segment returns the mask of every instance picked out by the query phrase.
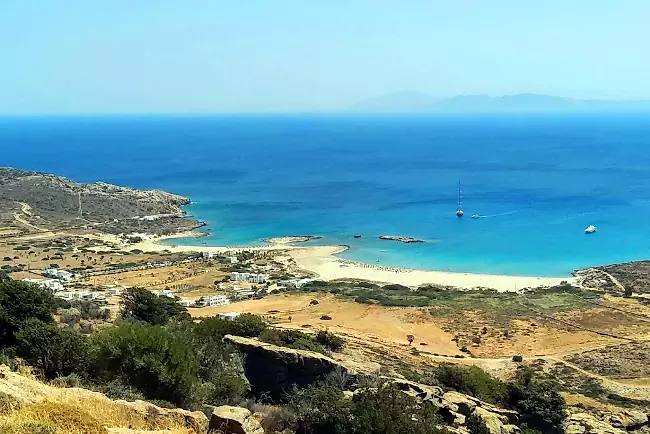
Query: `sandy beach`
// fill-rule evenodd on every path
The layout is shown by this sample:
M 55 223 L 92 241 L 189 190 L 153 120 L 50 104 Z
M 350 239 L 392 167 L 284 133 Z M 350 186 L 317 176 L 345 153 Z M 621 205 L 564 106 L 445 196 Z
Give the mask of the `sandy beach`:
M 346 249 L 339 246 L 318 246 L 292 250 L 289 253 L 299 267 L 317 274 L 324 280 L 330 280 L 346 278 L 353 278 L 385 283 L 392 283 L 410 286 L 417 286 L 430 283 L 467 289 L 479 287 L 495 289 L 502 292 L 515 291 L 530 287 L 551 286 L 559 284 L 563 281 L 574 282 L 575 277 L 557 278 L 526 276 L 516 276 L 462 273 L 408 269 L 347 261 L 333 256 Z
M 284 244 L 253 246 L 183 246 L 162 244 L 161 241 L 197 235 L 190 233 L 155 238 L 127 246 L 129 250 L 137 249 L 149 252 L 167 250 L 173 252 L 210 252 L 219 253 L 243 251 L 263 251 L 286 250 L 299 268 L 317 274 L 321 280 L 350 279 L 360 279 L 383 283 L 391 283 L 409 286 L 417 286 L 429 283 L 466 289 L 481 287 L 494 289 L 504 292 L 520 290 L 524 288 L 557 285 L 564 281 L 573 282 L 577 279 L 573 277 L 560 277 L 514 276 L 419 270 L 353 262 L 339 258 L 335 255 L 346 250 L 346 246 L 307 246 L 301 247 Z

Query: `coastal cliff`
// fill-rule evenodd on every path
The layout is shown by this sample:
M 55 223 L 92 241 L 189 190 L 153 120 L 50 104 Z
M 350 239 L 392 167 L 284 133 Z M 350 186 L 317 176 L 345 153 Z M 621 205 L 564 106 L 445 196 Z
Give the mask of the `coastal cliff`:
M 202 226 L 201 222 L 185 218 L 185 212 L 180 208 L 191 203 L 189 198 L 159 190 L 143 190 L 118 186 L 102 182 L 90 183 L 80 183 L 55 175 L 12 168 L 0 168 L 0 203 L 10 204 L 14 203 L 25 204 L 35 216 L 39 216 L 47 228 L 65 223 L 79 225 L 83 223 L 92 224 L 98 229 L 108 233 L 142 232 L 162 235 L 196 228 Z

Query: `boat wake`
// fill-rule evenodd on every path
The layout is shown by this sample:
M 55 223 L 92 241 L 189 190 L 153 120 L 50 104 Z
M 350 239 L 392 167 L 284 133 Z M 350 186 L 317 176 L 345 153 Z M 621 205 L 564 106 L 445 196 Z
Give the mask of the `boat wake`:
M 490 218 L 504 216 L 513 214 L 517 212 L 518 211 L 512 211 L 508 212 L 490 215 L 482 215 L 476 214 L 474 218 Z

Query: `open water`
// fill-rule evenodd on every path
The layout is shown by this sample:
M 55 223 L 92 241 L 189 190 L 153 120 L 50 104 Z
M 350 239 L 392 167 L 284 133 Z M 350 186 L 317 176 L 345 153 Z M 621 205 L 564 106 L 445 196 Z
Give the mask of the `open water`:
M 263 237 L 302 234 L 322 235 L 321 244 L 350 244 L 346 258 L 365 262 L 439 270 L 526 275 L 564 276 L 577 267 L 650 258 L 650 114 L 537 115 L 373 115 L 313 115 L 61 117 L 0 118 L 0 165 L 55 173 L 82 182 L 103 181 L 139 188 L 156 188 L 190 196 L 194 202 L 186 211 L 209 224 L 211 234 L 208 238 L 174 241 L 179 244 L 206 243 L 210 245 L 258 244 Z M 411 236 L 425 240 L 425 244 L 405 244 L 377 240 L 382 234 Z M 462 182 L 465 218 L 455 217 L 458 180 Z M 586 236 L 583 229 L 593 223 L 599 231 Z M 486 217 L 472 220 L 474 212 Z

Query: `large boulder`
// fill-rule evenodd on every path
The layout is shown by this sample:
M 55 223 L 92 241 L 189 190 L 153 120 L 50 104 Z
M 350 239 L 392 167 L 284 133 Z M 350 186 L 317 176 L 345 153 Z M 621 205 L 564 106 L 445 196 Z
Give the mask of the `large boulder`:
M 344 376 L 350 373 L 348 369 L 333 359 L 322 354 L 303 350 L 296 350 L 265 343 L 255 339 L 236 336 L 226 335 L 224 341 L 233 344 L 242 352 L 246 354 L 244 366 L 245 374 L 254 392 L 269 392 L 273 394 L 278 394 L 293 386 L 301 388 L 309 386 L 324 378 L 330 373 L 336 370 Z
M 593 416 L 585 413 L 576 413 L 571 415 L 564 421 L 564 428 L 565 434 L 622 434 L 628 431 L 613 427 L 611 424 L 599 420 Z
M 512 432 L 512 426 L 507 423 L 509 422 L 507 417 L 493 413 L 481 407 L 476 407 L 474 410 L 474 414 L 480 418 L 484 422 L 488 429 L 491 434 L 503 434 L 506 432 Z M 504 428 L 505 425 L 508 428 Z
M 214 407 L 209 423 L 208 432 L 217 432 L 225 434 L 264 434 L 264 431 L 260 423 L 256 420 L 248 409 L 239 407 L 227 406 Z
M 644 413 L 644 412 L 632 410 L 626 410 L 620 413 L 613 414 L 609 417 L 609 421 L 613 427 L 631 431 L 637 430 L 650 425 L 649 420 L 649 415 Z
M 456 392 L 451 391 L 445 393 L 442 397 L 441 407 L 453 412 L 468 416 L 474 411 L 480 401 L 472 397 Z

